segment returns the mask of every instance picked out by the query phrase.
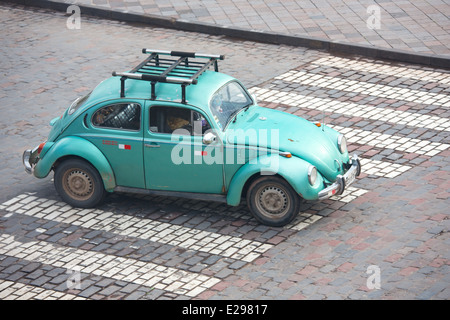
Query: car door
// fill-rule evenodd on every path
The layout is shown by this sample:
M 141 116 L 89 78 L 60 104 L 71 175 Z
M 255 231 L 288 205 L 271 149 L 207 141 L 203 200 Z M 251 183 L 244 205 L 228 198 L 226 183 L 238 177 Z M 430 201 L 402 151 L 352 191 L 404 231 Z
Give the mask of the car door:
M 143 133 L 142 116 L 144 104 L 142 100 L 124 99 L 112 101 L 104 102 L 89 110 L 84 117 L 84 125 L 87 127 L 86 134 L 83 136 L 97 146 L 105 156 L 113 169 L 117 185 L 121 186 L 137 188 L 145 188 L 144 170 L 143 161 Z
M 210 123 L 203 113 L 199 110 L 189 106 L 173 103 L 156 103 L 151 100 L 146 108 L 148 124 L 144 134 L 144 158 L 146 189 L 202 193 L 223 194 L 223 157 L 222 146 L 219 140 L 209 145 L 203 142 L 204 135 L 210 127 Z

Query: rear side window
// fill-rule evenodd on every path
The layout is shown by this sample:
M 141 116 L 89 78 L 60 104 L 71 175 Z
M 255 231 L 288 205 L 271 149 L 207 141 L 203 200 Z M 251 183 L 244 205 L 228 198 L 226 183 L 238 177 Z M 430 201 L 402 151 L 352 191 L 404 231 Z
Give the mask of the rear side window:
M 141 108 L 140 104 L 134 103 L 123 103 L 121 104 L 115 104 L 106 106 L 101 108 L 95 112 L 92 118 L 92 124 L 97 127 L 111 128 L 115 129 L 134 130 L 140 130 Z

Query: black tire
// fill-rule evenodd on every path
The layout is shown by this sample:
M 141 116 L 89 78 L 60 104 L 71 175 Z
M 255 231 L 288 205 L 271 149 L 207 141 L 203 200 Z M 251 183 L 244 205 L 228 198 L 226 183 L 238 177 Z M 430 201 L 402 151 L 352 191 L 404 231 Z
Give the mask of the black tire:
M 85 208 L 91 208 L 96 206 L 102 202 L 106 194 L 102 180 L 97 170 L 89 163 L 80 159 L 68 159 L 59 164 L 55 169 L 54 180 L 55 188 L 64 201 L 74 207 Z
M 279 227 L 283 226 L 291 222 L 296 217 L 300 210 L 302 199 L 285 180 L 277 176 L 264 176 L 255 180 L 249 187 L 247 194 L 247 204 L 254 217 L 260 222 L 268 226 Z

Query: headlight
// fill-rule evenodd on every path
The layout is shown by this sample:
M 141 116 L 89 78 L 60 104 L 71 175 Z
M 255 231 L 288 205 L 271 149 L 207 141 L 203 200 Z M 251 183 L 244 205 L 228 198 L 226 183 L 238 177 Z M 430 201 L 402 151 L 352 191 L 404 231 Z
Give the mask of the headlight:
M 342 134 L 338 136 L 338 146 L 339 150 L 343 155 L 346 151 L 347 153 L 347 142 L 345 136 Z
M 312 166 L 310 166 L 308 170 L 308 180 L 311 186 L 313 186 L 315 184 L 317 177 L 317 171 L 316 167 Z

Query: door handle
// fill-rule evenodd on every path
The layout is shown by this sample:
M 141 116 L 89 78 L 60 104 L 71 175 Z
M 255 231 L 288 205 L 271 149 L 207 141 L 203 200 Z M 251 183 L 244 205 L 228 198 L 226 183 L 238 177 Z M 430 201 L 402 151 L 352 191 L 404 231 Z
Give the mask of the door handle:
M 160 146 L 160 145 L 155 143 L 152 143 L 148 144 L 144 144 L 145 147 L 152 148 L 159 148 Z

